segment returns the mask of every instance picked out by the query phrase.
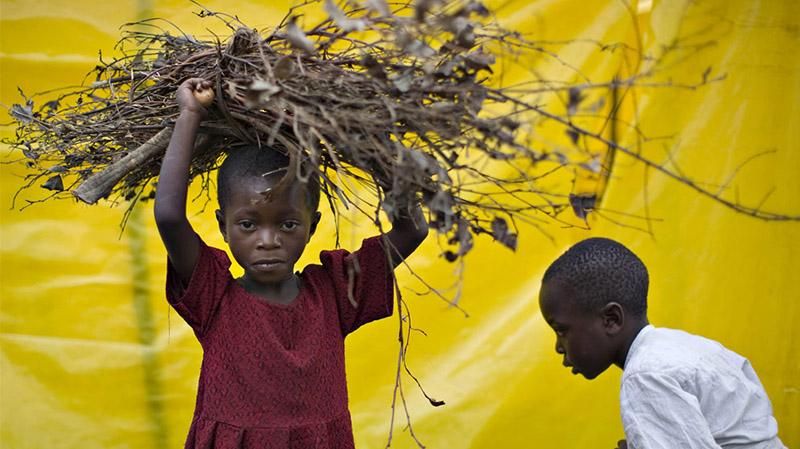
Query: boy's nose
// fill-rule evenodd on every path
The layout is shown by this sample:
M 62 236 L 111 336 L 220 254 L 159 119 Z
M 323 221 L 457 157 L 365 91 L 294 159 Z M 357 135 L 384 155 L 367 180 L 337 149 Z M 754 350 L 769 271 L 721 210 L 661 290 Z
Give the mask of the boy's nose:
M 555 350 L 557 353 L 558 354 L 563 354 L 565 353 L 562 345 L 561 344 L 560 340 L 556 340 Z

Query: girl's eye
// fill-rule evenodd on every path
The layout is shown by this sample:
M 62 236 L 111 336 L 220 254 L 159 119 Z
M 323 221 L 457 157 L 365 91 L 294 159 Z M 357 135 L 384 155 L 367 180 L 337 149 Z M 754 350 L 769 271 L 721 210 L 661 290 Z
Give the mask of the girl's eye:
M 281 228 L 282 230 L 287 231 L 291 231 L 295 229 L 299 226 L 299 223 L 292 221 L 289 221 L 282 223 Z
M 246 231 L 249 231 L 254 229 L 255 227 L 254 223 L 253 223 L 249 221 L 242 221 L 238 223 L 241 228 Z

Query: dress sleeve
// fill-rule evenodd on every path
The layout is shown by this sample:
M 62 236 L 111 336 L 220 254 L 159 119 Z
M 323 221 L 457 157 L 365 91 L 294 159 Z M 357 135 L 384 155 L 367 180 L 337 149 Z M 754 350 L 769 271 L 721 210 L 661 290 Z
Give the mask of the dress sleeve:
M 632 449 L 672 449 L 676 448 L 695 449 L 721 449 L 714 439 L 696 397 L 683 389 L 678 381 L 667 373 L 638 373 L 624 378 L 621 390 L 621 413 L 628 446 Z
M 230 281 L 231 277 L 229 269 L 231 263 L 225 251 L 210 247 L 198 236 L 198 240 L 200 247 L 198 259 L 194 268 L 188 285 L 184 285 L 168 258 L 167 265 L 166 294 L 168 301 L 176 311 L 193 329 L 198 337 L 202 336 L 208 328 L 217 310 Z
M 372 321 L 391 316 L 393 309 L 393 281 L 392 270 L 379 236 L 364 239 L 360 249 L 352 253 L 344 250 L 326 251 L 321 252 L 320 257 L 323 268 L 329 275 L 332 280 L 338 309 L 342 334 L 347 335 L 362 325 Z

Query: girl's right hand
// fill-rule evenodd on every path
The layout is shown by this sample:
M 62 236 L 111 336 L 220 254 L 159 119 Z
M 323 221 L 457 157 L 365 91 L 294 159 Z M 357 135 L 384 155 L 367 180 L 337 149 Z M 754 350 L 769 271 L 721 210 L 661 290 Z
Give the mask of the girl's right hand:
M 205 116 L 207 113 L 206 107 L 199 101 L 195 94 L 212 88 L 212 82 L 199 78 L 190 78 L 183 82 L 179 87 L 176 93 L 176 99 L 181 113 L 186 112 L 190 112 Z

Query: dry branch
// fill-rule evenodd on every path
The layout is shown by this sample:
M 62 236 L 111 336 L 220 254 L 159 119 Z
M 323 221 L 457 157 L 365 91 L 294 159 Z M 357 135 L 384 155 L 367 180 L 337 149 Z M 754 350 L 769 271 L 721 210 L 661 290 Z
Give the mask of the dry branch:
M 723 191 L 707 188 L 683 173 L 617 141 L 618 124 L 637 134 L 638 126 L 617 119 L 617 90 L 639 87 L 693 89 L 725 78 L 706 70 L 696 83 L 657 80 L 658 57 L 639 55 L 647 62 L 641 72 L 624 79 L 591 81 L 541 42 L 531 42 L 487 19 L 489 11 L 477 1 L 392 4 L 373 0 L 364 7 L 347 3 L 342 6 L 326 0 L 323 7 L 330 17 L 304 31 L 297 19 L 301 13 L 293 9 L 276 29 L 260 34 L 231 16 L 203 9 L 199 15 L 225 21 L 232 33 L 225 41 L 201 38 L 157 27 L 161 22 L 151 20 L 130 24 L 119 43 L 120 57 L 97 65 L 94 81 L 35 109 L 31 99 L 9 110 L 19 123 L 13 145 L 21 149 L 34 169 L 27 186 L 44 177 L 44 187 L 54 191 L 71 190 L 74 196 L 90 204 L 107 197 L 150 199 L 162 155 L 178 112 L 173 95 L 179 83 L 192 76 L 214 81 L 217 98 L 200 130 L 205 145 L 194 153 L 191 176 L 203 175 L 215 169 L 221 156 L 243 144 L 275 147 L 320 173 L 326 192 L 346 206 L 398 214 L 413 201 L 421 201 L 428 211 L 432 227 L 446 236 L 453 248 L 442 252 L 451 262 L 470 252 L 475 235 L 483 233 L 513 249 L 517 242 L 516 222 L 573 224 L 559 215 L 570 209 L 582 221 L 602 198 L 548 187 L 547 180 L 560 169 L 587 170 L 603 177 L 612 169 L 588 148 L 601 147 L 611 153 L 622 153 L 737 211 L 766 220 L 796 220 L 800 217 L 762 211 L 722 197 Z M 521 57 L 528 51 L 555 59 L 580 82 L 569 83 L 543 79 L 508 87 L 497 86 L 495 59 L 506 54 Z M 533 124 L 544 120 L 562 129 L 567 144 L 532 142 Z M 362 204 L 354 183 L 382 189 L 380 208 Z M 564 112 L 540 105 L 544 94 L 564 103 Z M 629 46 L 596 43 L 600 51 L 634 51 Z M 708 45 L 694 45 L 696 52 Z

